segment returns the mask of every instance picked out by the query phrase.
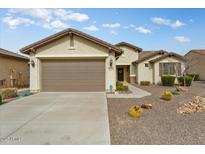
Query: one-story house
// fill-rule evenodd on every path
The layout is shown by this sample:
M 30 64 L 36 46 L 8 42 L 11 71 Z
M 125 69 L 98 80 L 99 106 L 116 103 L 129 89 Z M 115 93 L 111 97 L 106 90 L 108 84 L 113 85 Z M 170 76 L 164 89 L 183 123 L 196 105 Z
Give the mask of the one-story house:
M 2 48 L 0 48 L 0 88 L 11 87 L 23 87 L 28 86 L 29 82 L 29 65 L 28 67 L 29 58 L 13 52 L 7 50 Z
M 149 52 L 149 53 L 138 47 L 129 43 L 123 42 L 114 45 L 74 29 L 69 28 L 25 47 L 19 50 L 23 53 L 30 55 L 30 90 L 35 92 L 40 91 L 105 91 L 116 90 L 116 81 L 122 81 L 132 83 L 139 83 L 142 81 L 147 80 L 154 84 L 160 82 L 160 75 L 165 74 L 180 75 L 182 68 L 184 65 L 184 61 L 183 57 L 177 54 L 164 52 L 165 51 Z
M 186 55 L 185 53 L 185 58 L 187 61 L 188 66 L 187 67 L 187 72 L 190 74 L 198 74 L 199 76 L 199 80 L 205 80 L 205 50 L 203 49 L 199 49 L 201 50 L 193 50 L 189 51 Z

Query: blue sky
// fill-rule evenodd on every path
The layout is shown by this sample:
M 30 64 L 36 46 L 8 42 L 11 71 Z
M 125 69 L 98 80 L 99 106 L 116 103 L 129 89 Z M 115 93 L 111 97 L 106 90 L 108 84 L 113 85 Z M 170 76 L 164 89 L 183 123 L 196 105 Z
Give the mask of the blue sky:
M 69 27 L 75 28 L 79 30 L 104 40 L 113 44 L 124 41 L 134 44 L 146 50 L 156 50 L 163 49 L 169 51 L 176 52 L 180 54 L 184 54 L 192 49 L 205 49 L 205 9 L 0 9 L 0 47 L 16 52 L 21 48 L 29 44 Z

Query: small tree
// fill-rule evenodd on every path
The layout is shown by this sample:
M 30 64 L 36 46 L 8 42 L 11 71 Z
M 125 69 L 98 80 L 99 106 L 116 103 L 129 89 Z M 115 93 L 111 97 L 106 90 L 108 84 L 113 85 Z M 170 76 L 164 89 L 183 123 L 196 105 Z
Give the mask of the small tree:
M 190 66 L 194 65 L 194 59 L 192 58 L 185 58 L 185 66 L 183 71 L 182 69 L 183 78 L 184 76 L 184 81 L 183 86 L 187 85 L 186 84 L 186 79 L 185 79 L 188 73 L 188 70 L 192 67 Z M 192 83 L 195 77 L 195 74 L 192 79 L 192 82 L 190 83 Z

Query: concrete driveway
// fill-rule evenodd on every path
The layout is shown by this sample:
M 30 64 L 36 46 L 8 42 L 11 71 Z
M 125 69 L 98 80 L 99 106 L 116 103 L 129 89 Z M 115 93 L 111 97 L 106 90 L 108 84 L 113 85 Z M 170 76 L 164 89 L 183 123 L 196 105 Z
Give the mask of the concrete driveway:
M 49 93 L 43 92 L 34 95 L 13 101 L 9 103 L 0 106 L 0 144 L 110 144 L 110 139 L 107 104 L 106 94 L 102 92 L 98 92 L 66 93 L 53 93 L 55 92 Z

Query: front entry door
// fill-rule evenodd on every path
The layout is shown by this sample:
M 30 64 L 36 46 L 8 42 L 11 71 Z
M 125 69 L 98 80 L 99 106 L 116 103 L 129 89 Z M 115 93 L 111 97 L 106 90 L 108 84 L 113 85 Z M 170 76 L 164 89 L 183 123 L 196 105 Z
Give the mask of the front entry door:
M 124 81 L 124 69 L 122 68 L 118 68 L 118 81 Z

